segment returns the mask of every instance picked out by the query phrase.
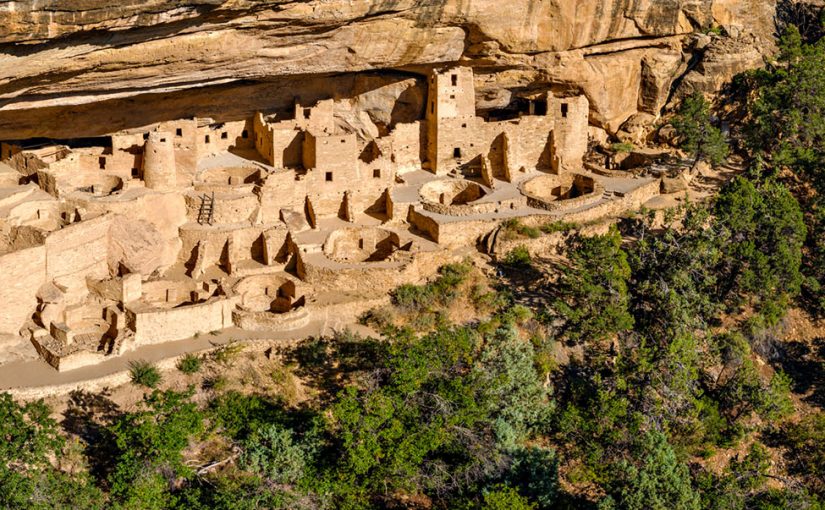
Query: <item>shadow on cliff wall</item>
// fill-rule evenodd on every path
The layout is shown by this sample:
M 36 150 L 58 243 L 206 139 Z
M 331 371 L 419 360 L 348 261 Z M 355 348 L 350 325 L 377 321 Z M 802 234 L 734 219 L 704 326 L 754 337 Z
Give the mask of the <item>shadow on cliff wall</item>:
M 210 118 L 217 122 L 249 119 L 258 111 L 281 115 L 285 118 L 291 118 L 296 97 L 304 104 L 312 104 L 318 100 L 330 98 L 345 99 L 369 93 L 383 87 L 415 77 L 417 85 L 400 91 L 398 96 L 381 95 L 379 106 L 386 112 L 391 112 L 391 123 L 411 122 L 420 118 L 424 108 L 426 81 L 420 76 L 399 71 L 388 71 L 380 73 L 357 73 L 280 77 L 264 82 L 241 82 L 212 86 L 191 88 L 174 92 L 142 94 L 124 98 L 110 99 L 77 105 L 56 106 L 26 110 L 12 110 L 0 111 L 0 140 L 21 140 L 39 137 L 59 139 L 100 136 L 120 130 L 138 128 L 159 122 L 192 117 Z M 366 75 L 370 75 L 370 79 L 357 79 Z

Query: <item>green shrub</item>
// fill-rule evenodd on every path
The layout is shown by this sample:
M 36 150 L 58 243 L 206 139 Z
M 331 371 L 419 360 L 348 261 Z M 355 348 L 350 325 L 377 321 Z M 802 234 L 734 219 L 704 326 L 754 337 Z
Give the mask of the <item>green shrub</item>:
M 113 508 L 170 508 L 174 497 L 170 490 L 169 480 L 179 480 L 193 475 L 194 471 L 184 456 L 184 451 L 191 442 L 199 437 L 204 429 L 204 415 L 191 400 L 193 392 L 191 388 L 185 392 L 155 390 L 138 403 L 135 411 L 121 414 L 106 429 L 115 447 L 111 454 L 113 469 L 108 474 L 107 480 Z
M 541 231 L 547 234 L 550 234 L 560 232 L 566 232 L 574 229 L 578 226 L 575 223 L 562 221 L 558 220 L 560 221 L 556 221 L 544 224 L 540 227 Z
M 635 147 L 632 143 L 625 142 L 616 143 L 612 144 L 611 148 L 614 152 L 623 153 L 629 152 L 633 151 Z
M 221 375 L 214 375 L 204 379 L 202 384 L 202 388 L 206 390 L 210 390 L 217 393 L 221 392 L 227 389 L 229 384 L 229 380 L 225 377 Z
M 195 354 L 189 353 L 182 358 L 178 361 L 177 366 L 178 370 L 185 374 L 192 374 L 196 373 L 200 370 L 202 363 L 201 358 Z
M 579 341 L 601 340 L 634 327 L 634 318 L 628 309 L 629 299 L 628 282 L 631 272 L 626 253 L 622 248 L 622 238 L 617 228 L 611 227 L 609 233 L 597 236 L 576 236 L 569 241 L 567 253 L 570 265 L 562 268 L 557 285 L 558 297 L 551 305 L 553 317 L 562 319 L 565 323 L 562 333 L 568 340 Z
M 718 26 L 709 26 L 704 29 L 704 33 L 708 35 L 723 35 L 723 31 L 722 27 Z
M 292 431 L 276 424 L 271 424 L 254 431 L 244 443 L 244 451 L 240 458 L 240 465 L 254 472 L 259 473 L 275 483 L 282 484 L 293 483 L 303 477 L 307 464 L 307 454 L 300 444 L 295 443 Z
M 467 262 L 448 264 L 440 268 L 438 278 L 432 282 L 422 285 L 404 284 L 397 288 L 393 294 L 394 304 L 403 311 L 409 313 L 418 313 L 431 309 L 435 306 L 448 306 L 457 296 L 457 289 L 466 279 L 472 268 Z
M 532 264 L 532 258 L 527 248 L 523 245 L 519 245 L 509 252 L 505 257 L 503 263 L 508 266 L 515 267 L 530 267 Z
M 237 357 L 243 349 L 243 344 L 233 342 L 220 347 L 211 353 L 210 356 L 211 361 L 226 367 L 232 366 Z
M 527 237 L 533 239 L 540 237 L 542 233 L 540 229 L 522 224 L 518 219 L 513 218 L 502 223 L 502 229 L 506 238 L 510 239 L 518 237 Z
M 129 363 L 130 369 L 130 379 L 133 384 L 143 386 L 149 388 L 155 388 L 160 384 L 162 377 L 158 369 L 153 365 L 147 361 L 143 360 L 136 360 Z
M 477 311 L 482 312 L 492 312 L 502 308 L 508 303 L 508 294 L 494 290 L 486 291 L 485 287 L 477 284 L 472 287 L 470 291 L 470 300 Z
M 211 400 L 208 407 L 209 415 L 214 426 L 230 438 L 244 440 L 256 431 L 270 424 L 281 423 L 287 419 L 282 402 L 277 399 L 271 399 L 257 395 L 245 395 L 233 390 Z
M 505 486 L 497 486 L 491 491 L 485 492 L 482 510 L 531 510 L 536 508 L 536 505 L 532 503 L 526 498 L 520 495 L 515 489 Z

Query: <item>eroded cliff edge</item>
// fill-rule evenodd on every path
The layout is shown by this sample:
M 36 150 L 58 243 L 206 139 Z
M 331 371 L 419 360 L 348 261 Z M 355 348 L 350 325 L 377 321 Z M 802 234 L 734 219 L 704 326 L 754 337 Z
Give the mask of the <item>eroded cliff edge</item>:
M 418 115 L 424 88 L 419 77 L 432 68 L 457 61 L 475 68 L 478 106 L 483 110 L 516 109 L 520 100 L 545 89 L 582 91 L 591 102 L 591 124 L 612 133 L 633 133 L 652 123 L 675 90 L 714 90 L 737 72 L 759 65 L 774 43 L 776 5 L 773 0 L 381 0 L 308 0 L 291 2 L 276 0 L 131 0 L 114 3 L 102 0 L 48 0 L 40 1 L 0 1 L 0 139 L 87 137 L 168 119 L 195 116 L 229 120 L 250 116 L 254 111 L 287 109 L 297 96 L 309 101 L 324 97 L 362 97 L 362 107 L 379 124 Z

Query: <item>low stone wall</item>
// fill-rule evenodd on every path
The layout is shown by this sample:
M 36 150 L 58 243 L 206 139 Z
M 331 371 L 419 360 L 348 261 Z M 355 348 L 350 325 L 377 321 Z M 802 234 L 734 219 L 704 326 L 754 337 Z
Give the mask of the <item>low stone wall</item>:
M 366 296 L 378 296 L 389 292 L 402 284 L 418 281 L 435 273 L 439 267 L 453 260 L 454 256 L 448 251 L 441 250 L 432 252 L 421 252 L 413 254 L 397 251 L 389 261 L 354 264 L 327 264 L 325 257 L 323 264 L 313 257 L 301 253 L 299 261 L 299 273 L 307 284 L 311 285 L 316 292 L 333 291 L 346 291 L 360 293 Z
M 214 298 L 202 303 L 170 309 L 159 309 L 150 307 L 140 308 L 127 307 L 127 324 L 131 325 L 135 332 L 133 345 L 137 347 L 189 338 L 196 335 L 224 329 L 233 325 L 232 312 L 239 300 L 237 296 L 226 298 Z
M 464 246 L 473 246 L 479 238 L 495 229 L 502 219 L 485 219 L 444 222 L 440 223 L 435 219 L 417 210 L 412 209 L 409 216 L 409 220 L 415 227 L 424 232 L 440 245 L 449 248 L 456 248 Z
M 332 303 L 316 309 L 315 313 L 323 316 L 325 320 L 325 330 L 340 330 L 352 324 L 357 323 L 360 317 L 367 311 L 383 306 L 389 305 L 391 301 L 389 294 L 386 294 L 380 297 L 369 299 L 368 298 L 343 301 L 339 303 Z
M 652 179 L 651 181 L 621 196 L 597 205 L 588 209 L 567 215 L 562 218 L 565 221 L 580 223 L 584 223 L 598 220 L 603 218 L 619 216 L 626 212 L 638 209 L 646 202 L 652 198 L 660 194 L 660 183 L 659 179 Z
M 250 331 L 285 331 L 301 329 L 309 325 L 311 321 L 311 317 L 309 311 L 305 308 L 301 308 L 285 313 L 259 312 L 255 312 L 240 310 L 233 310 L 232 315 L 234 324 L 239 328 Z
M 56 359 L 56 364 L 46 360 L 60 372 L 68 371 L 89 366 L 95 365 L 106 359 L 102 353 L 82 350 Z
M 528 203 L 527 198 L 523 197 L 493 202 L 474 203 L 458 205 L 448 205 L 435 203 L 426 201 L 422 203 L 422 207 L 426 210 L 433 213 L 451 216 L 466 216 L 496 213 L 503 209 L 512 209 L 524 207 Z
M 600 175 L 607 177 L 624 178 L 628 178 L 633 176 L 633 174 L 626 170 L 614 170 L 606 168 L 602 166 L 587 162 L 585 162 L 584 165 L 585 169 L 595 174 Z
M 474 246 L 478 240 L 496 228 L 503 218 L 491 219 L 465 221 L 444 223 L 438 225 L 438 237 L 437 242 L 441 245 L 447 248 L 458 248 L 464 246 Z
M 356 229 L 352 228 L 335 230 L 328 236 L 323 245 L 323 251 L 328 258 L 340 262 L 346 263 L 385 260 L 401 245 L 398 233 L 377 227 Z
M 433 218 L 418 211 L 415 206 L 410 206 L 407 216 L 407 221 L 415 227 L 415 228 L 429 236 L 434 242 L 438 242 L 439 236 L 439 223 Z

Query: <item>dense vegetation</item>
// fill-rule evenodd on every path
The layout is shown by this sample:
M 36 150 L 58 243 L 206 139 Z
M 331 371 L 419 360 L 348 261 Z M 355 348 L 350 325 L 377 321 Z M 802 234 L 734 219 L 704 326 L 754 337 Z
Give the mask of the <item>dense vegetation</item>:
M 803 307 L 814 315 L 825 309 L 825 201 L 825 41 L 806 45 L 791 27 L 776 63 L 739 81 L 748 88 L 747 153 L 754 163 L 748 172 L 731 180 L 710 203 L 688 204 L 661 217 L 643 211 L 598 236 L 572 234 L 572 224 L 527 227 L 514 221 L 504 226 L 505 235 L 535 238 L 551 233 L 568 236 L 564 260 L 536 261 L 523 245 L 501 258 L 500 278 L 491 285 L 470 262 L 447 265 L 429 285 L 403 285 L 394 293 L 392 307 L 371 311 L 363 320 L 383 333 L 380 340 L 344 332 L 331 339 L 312 339 L 279 354 L 291 365 L 267 365 L 270 386 L 253 379 L 229 389 L 223 374 L 240 352 L 230 345 L 206 357 L 187 356 L 177 365 L 180 372 L 200 384 L 181 392 L 165 388 L 161 372 L 147 363 L 134 363 L 131 379 L 146 392 L 137 406 L 121 409 L 104 394 L 75 393 L 59 424 L 42 402 L 23 404 L 0 394 L 0 504 L 3 508 L 244 509 L 270 508 L 645 509 L 664 510 L 821 509 L 825 495 L 825 425 L 821 394 L 802 403 L 793 392 L 807 377 L 823 380 L 823 366 L 809 367 L 815 375 L 793 373 L 798 364 L 777 340 L 790 307 Z M 690 97 L 673 123 L 694 159 L 719 160 L 727 151 L 703 98 Z M 316 389 L 309 398 L 297 399 L 285 380 L 298 376 Z M 516 292 L 519 280 L 542 288 L 525 300 Z

